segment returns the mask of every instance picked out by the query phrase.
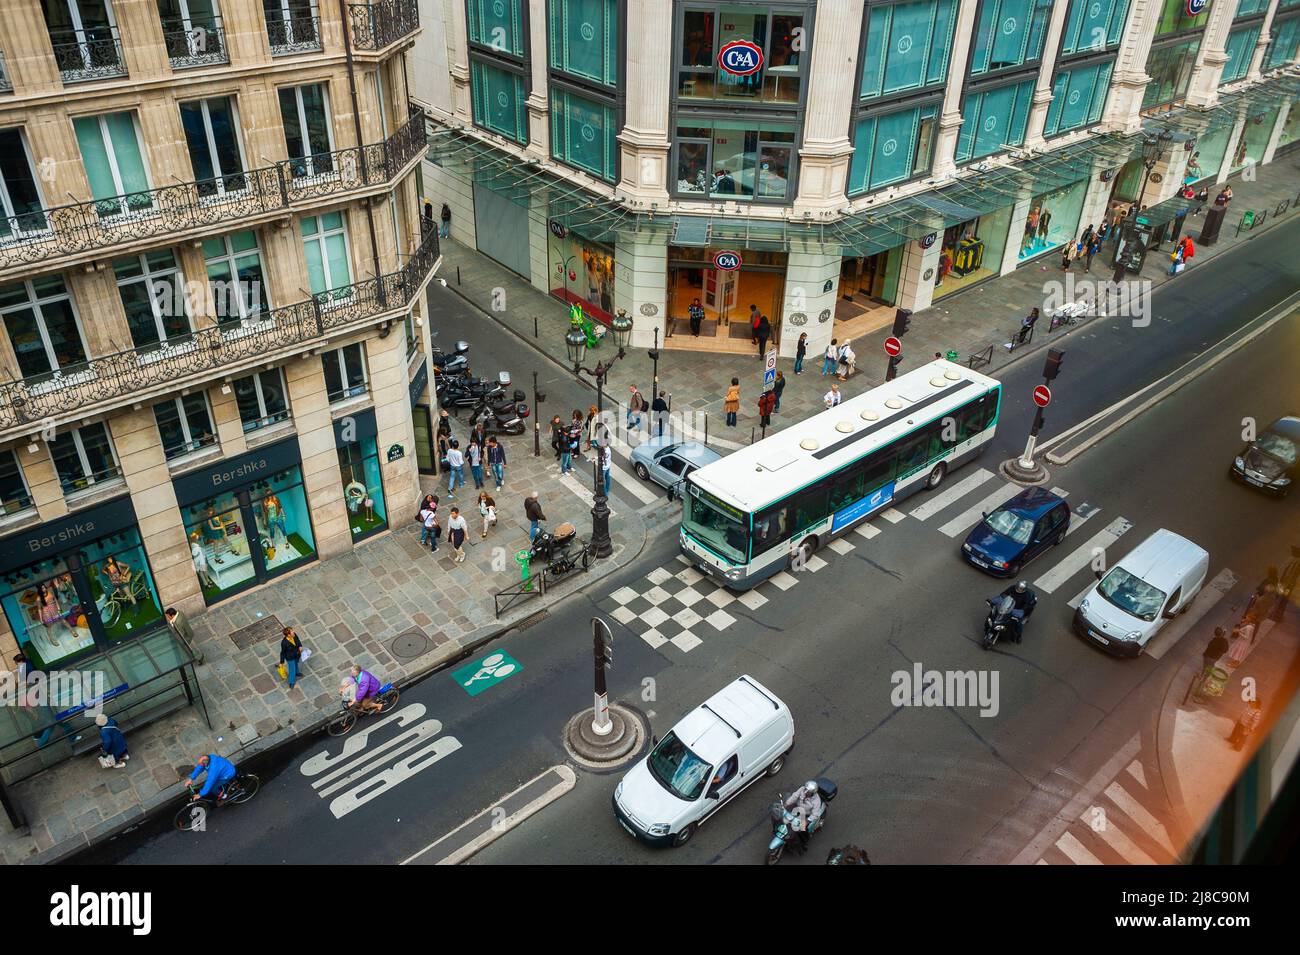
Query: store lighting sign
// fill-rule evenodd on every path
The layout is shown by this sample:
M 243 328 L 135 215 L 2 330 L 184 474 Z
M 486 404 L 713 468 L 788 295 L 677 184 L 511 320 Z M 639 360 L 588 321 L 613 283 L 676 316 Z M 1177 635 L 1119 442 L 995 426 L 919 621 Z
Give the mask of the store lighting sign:
M 724 72 L 734 76 L 750 76 L 762 70 L 764 58 L 762 48 L 752 41 L 744 40 L 735 40 L 726 44 L 720 49 L 717 59 L 719 68 Z M 1201 0 L 1202 4 L 1209 0 Z M 1188 0 L 1189 4 L 1194 0 Z
M 1186 10 L 1189 17 L 1194 17 L 1198 16 L 1204 12 L 1208 6 L 1210 0 L 1186 0 Z
M 734 251 L 720 251 L 714 256 L 713 261 L 714 267 L 721 271 L 735 271 L 741 268 L 742 264 L 742 259 L 739 253 Z

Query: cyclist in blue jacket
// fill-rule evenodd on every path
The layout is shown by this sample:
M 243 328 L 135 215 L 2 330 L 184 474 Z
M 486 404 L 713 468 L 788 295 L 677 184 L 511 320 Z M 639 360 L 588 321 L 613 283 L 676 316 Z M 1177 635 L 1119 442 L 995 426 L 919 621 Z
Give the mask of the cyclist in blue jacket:
M 206 779 L 202 788 L 193 795 L 193 800 L 207 797 L 215 791 L 217 800 L 223 798 L 225 786 L 236 778 L 237 772 L 235 765 L 221 756 L 213 754 L 206 754 L 200 758 L 189 778 L 193 782 L 206 771 Z

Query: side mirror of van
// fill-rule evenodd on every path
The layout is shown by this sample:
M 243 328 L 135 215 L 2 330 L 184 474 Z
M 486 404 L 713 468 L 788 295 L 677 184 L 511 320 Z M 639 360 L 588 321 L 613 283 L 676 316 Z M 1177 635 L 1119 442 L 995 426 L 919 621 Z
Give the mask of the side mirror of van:
M 1101 580 L 1103 576 L 1103 571 L 1099 570 L 1094 570 L 1094 574 L 1097 580 Z
M 652 749 L 659 744 L 659 737 L 656 735 L 652 735 Z
M 716 800 L 720 799 L 720 795 L 717 789 L 710 789 L 706 794 L 706 798 L 709 799 Z

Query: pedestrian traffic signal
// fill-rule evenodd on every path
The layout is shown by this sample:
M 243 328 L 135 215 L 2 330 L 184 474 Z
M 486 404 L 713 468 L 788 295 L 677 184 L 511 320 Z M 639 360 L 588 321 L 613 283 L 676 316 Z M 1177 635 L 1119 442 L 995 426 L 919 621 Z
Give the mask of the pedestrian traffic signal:
M 1043 371 L 1043 377 L 1045 381 L 1051 381 L 1055 379 L 1059 373 L 1064 354 L 1063 350 L 1055 348 L 1050 348 L 1045 363 Z
M 913 313 L 912 310 L 905 308 L 898 308 L 892 329 L 892 334 L 896 337 L 904 335 L 910 326 L 910 320 Z

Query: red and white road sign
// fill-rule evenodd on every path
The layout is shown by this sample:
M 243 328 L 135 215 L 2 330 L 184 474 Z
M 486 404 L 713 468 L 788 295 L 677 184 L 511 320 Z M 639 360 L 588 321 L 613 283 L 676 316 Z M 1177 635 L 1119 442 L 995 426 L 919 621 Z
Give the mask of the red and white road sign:
M 900 356 L 902 348 L 901 341 L 896 337 L 891 336 L 886 339 L 883 344 L 884 350 L 890 357 Z
M 1036 405 L 1046 408 L 1050 403 L 1052 399 L 1050 388 L 1045 385 L 1038 385 L 1033 392 L 1033 399 Z

